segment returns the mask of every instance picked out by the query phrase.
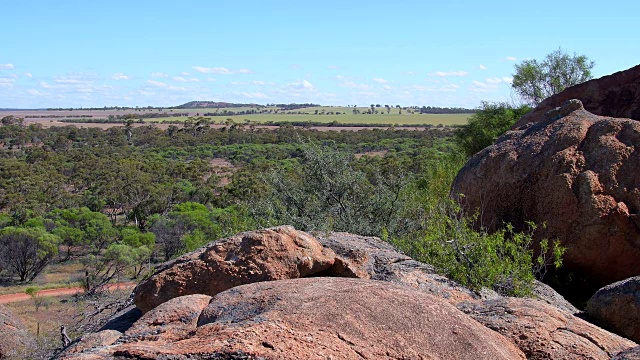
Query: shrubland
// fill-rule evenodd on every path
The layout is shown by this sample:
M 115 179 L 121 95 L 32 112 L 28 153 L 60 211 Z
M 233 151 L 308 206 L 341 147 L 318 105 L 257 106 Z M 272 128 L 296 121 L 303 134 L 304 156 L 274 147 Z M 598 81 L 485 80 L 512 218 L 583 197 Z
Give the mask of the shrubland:
M 492 234 L 470 227 L 470 214 L 463 214 L 448 197 L 451 182 L 472 151 L 492 141 L 527 109 L 514 109 L 502 104 L 484 104 L 467 127 L 457 131 L 451 128 L 426 128 L 422 130 L 380 129 L 354 131 L 321 131 L 282 126 L 272 131 L 234 124 L 220 129 L 192 124 L 163 131 L 151 126 L 103 129 L 62 127 L 46 128 L 11 121 L 0 128 L 0 266 L 6 282 L 31 282 L 52 263 L 78 262 L 83 265 L 84 275 L 77 279 L 92 293 L 107 283 L 142 277 L 158 262 L 170 259 L 214 240 L 247 230 L 286 223 L 302 230 L 341 231 L 377 236 L 391 242 L 415 258 L 433 264 L 437 270 L 472 288 L 491 287 L 503 293 L 519 295 L 529 292 L 539 260 L 530 249 L 531 233 L 514 233 L 506 223 L 505 229 Z M 1 244 L 24 244 L 22 267 L 14 264 L 16 247 Z M 543 258 L 543 265 L 557 265 L 559 256 Z M 231 167 L 216 168 L 216 159 L 226 159 Z M 561 254 L 552 243 L 543 254 Z

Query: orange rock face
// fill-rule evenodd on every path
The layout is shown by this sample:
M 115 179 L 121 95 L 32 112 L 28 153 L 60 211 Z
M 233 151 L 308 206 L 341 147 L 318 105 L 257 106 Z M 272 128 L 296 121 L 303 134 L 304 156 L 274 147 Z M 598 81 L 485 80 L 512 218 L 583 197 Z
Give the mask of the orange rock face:
M 538 229 L 536 238 L 558 239 L 567 248 L 563 268 L 587 279 L 596 288 L 640 273 L 640 175 L 640 121 L 610 118 L 594 115 L 584 110 L 579 102 L 574 100 L 557 109 L 525 129 L 509 132 L 498 139 L 496 143 L 473 156 L 458 174 L 452 187 L 452 193 L 467 212 L 480 214 L 478 223 L 492 230 L 508 221 L 518 229 L 525 228 L 525 221 L 532 221 L 540 225 L 544 223 L 547 227 Z
M 151 311 L 139 320 L 162 318 L 164 322 L 151 337 L 127 337 L 120 344 L 94 349 L 83 354 L 69 355 L 68 359 L 112 358 L 118 356 L 125 358 L 182 358 L 186 354 L 193 358 L 230 359 L 476 359 L 525 359 L 523 353 L 501 335 L 483 326 L 461 312 L 444 300 L 404 286 L 369 280 L 319 277 L 256 283 L 237 287 L 214 296 L 209 305 L 198 316 L 197 326 L 190 331 L 183 331 L 194 324 L 191 320 L 184 322 L 180 316 L 166 317 L 167 312 L 158 317 L 154 312 L 182 298 L 175 299 Z M 190 319 L 195 318 L 195 311 L 185 315 Z M 192 299 L 186 299 L 184 303 L 192 303 Z
M 144 313 L 174 297 L 192 294 L 204 294 L 212 296 L 220 292 L 239 285 L 256 282 L 304 277 L 327 269 L 334 264 L 335 254 L 329 249 L 325 248 L 313 237 L 290 226 L 283 226 L 275 228 L 248 232 L 217 241 L 162 265 L 154 275 L 140 283 L 135 290 L 135 303 Z
M 598 359 L 607 360 L 618 353 L 636 346 L 633 342 L 611 333 L 572 315 L 566 313 L 548 304 L 533 299 L 505 298 L 459 305 L 458 307 L 481 323 L 507 337 L 521 349 L 530 360 L 555 359 Z

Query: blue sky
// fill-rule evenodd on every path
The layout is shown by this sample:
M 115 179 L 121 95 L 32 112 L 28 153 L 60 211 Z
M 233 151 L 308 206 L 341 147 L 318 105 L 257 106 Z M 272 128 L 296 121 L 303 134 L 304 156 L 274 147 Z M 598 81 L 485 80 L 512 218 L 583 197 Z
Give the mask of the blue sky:
M 314 102 L 324 105 L 353 105 L 386 104 L 476 107 L 483 101 L 509 101 L 512 97 L 509 83 L 516 63 L 525 59 L 539 59 L 560 47 L 572 53 L 584 54 L 596 61 L 594 76 L 599 77 L 640 64 L 639 17 L 640 1 L 455 1 L 375 1 L 346 0 L 302 1 L 269 0 L 175 1 L 118 0 L 100 1 L 3 1 L 0 21 L 0 108 L 86 107 L 91 106 L 173 106 L 192 100 L 268 103 Z

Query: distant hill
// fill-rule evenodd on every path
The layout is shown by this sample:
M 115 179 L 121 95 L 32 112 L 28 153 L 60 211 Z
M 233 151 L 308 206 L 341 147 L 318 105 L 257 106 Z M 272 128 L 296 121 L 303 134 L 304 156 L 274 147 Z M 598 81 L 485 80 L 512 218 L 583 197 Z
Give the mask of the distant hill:
M 299 104 L 295 103 L 287 104 L 268 104 L 264 105 L 252 103 L 232 103 L 224 102 L 202 101 L 192 101 L 181 105 L 173 107 L 173 109 L 191 109 L 214 108 L 228 108 L 253 107 L 257 108 L 276 107 L 283 110 L 293 110 L 303 108 L 319 106 L 321 105 L 310 103 Z
M 251 103 L 231 103 L 225 102 L 203 101 L 191 101 L 184 104 L 178 106 L 172 107 L 175 109 L 188 109 L 211 108 L 222 108 L 245 107 L 266 107 L 263 105 Z

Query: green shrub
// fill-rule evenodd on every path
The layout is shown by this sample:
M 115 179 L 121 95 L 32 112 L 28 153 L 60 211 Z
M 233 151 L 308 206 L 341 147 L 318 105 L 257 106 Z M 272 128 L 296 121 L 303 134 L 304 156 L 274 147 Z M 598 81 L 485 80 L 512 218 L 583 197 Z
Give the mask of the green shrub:
M 497 103 L 483 102 L 481 108 L 469 118 L 468 124 L 458 129 L 455 134 L 456 141 L 466 154 L 467 156 L 471 156 L 488 146 L 492 145 L 497 139 L 500 136 L 510 129 L 522 116 L 532 109 L 527 105 L 523 105 L 515 107 L 507 103 Z
M 438 272 L 469 288 L 477 290 L 483 287 L 491 288 L 501 294 L 511 296 L 524 296 L 530 294 L 536 275 L 543 276 L 548 266 L 560 267 L 564 250 L 557 241 L 550 244 L 548 240 L 541 242 L 541 254 L 535 257 L 532 248 L 535 225 L 531 223 L 528 232 L 517 233 L 510 225 L 491 234 L 484 231 L 476 231 L 471 227 L 472 219 L 460 217 L 460 208 L 451 200 L 440 202 L 427 216 L 425 235 L 416 239 L 394 239 L 393 243 L 415 259 L 433 265 Z

